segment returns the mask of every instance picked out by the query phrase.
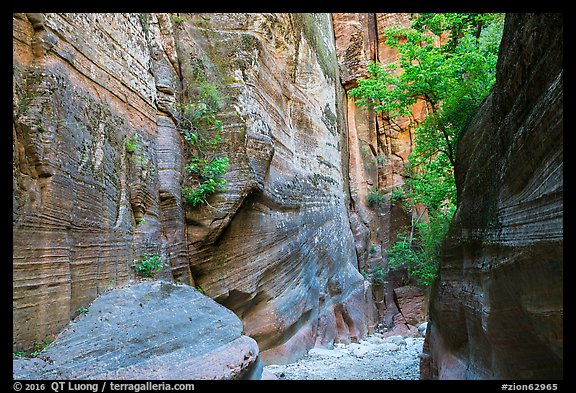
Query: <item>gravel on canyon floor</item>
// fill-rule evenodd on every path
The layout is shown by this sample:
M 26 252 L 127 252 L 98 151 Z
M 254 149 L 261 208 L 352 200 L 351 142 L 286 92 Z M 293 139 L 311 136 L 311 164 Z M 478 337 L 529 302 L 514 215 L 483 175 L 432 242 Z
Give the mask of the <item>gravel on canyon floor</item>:
M 377 332 L 356 343 L 344 344 L 335 344 L 333 349 L 317 348 L 311 349 L 306 356 L 294 363 L 279 365 L 269 365 L 264 367 L 265 373 L 279 380 L 418 380 L 420 376 L 419 371 L 419 356 L 422 351 L 424 337 L 408 337 L 396 336 L 384 337 Z

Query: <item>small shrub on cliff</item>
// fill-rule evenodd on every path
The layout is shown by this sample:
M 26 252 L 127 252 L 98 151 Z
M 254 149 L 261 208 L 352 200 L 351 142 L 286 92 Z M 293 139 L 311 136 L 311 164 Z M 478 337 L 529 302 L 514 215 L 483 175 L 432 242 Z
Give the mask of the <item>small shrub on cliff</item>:
M 372 187 L 369 192 L 367 196 L 367 202 L 369 206 L 374 207 L 381 207 L 385 204 L 386 198 L 385 194 L 383 190 L 379 190 L 375 187 Z
M 156 254 L 150 254 L 144 253 L 140 260 L 131 265 L 137 274 L 143 277 L 152 277 L 156 272 L 161 270 L 164 266 L 168 265 L 164 263 L 162 258 Z
M 222 176 L 226 171 L 229 161 L 227 157 L 213 157 L 208 160 L 205 160 L 195 157 L 191 163 L 186 166 L 187 171 L 197 174 L 199 181 L 199 185 L 195 188 L 187 186 L 183 187 L 183 197 L 186 202 L 196 206 L 197 204 L 206 203 L 206 198 L 216 192 L 223 191 L 227 188 L 225 186 L 226 180 Z
M 81 306 L 75 311 L 79 314 L 83 315 L 87 315 L 89 312 L 89 308 L 85 306 Z
M 136 152 L 138 150 L 139 146 L 139 141 L 138 136 L 137 134 L 133 134 L 133 135 L 125 140 L 125 148 L 127 152 L 131 154 Z
M 173 19 L 174 23 L 178 24 L 177 25 L 182 23 L 186 21 L 186 19 L 182 17 L 178 16 L 175 16 Z
M 186 180 L 187 184 L 182 189 L 182 195 L 185 202 L 193 206 L 207 203 L 207 198 L 214 193 L 226 190 L 224 176 L 229 165 L 229 158 L 218 151 L 220 146 L 223 123 L 218 117 L 222 105 L 223 97 L 219 87 L 208 81 L 204 68 L 204 61 L 197 59 L 190 68 L 189 74 L 191 81 L 187 88 L 187 94 L 191 102 L 178 106 L 178 127 L 181 134 L 187 143 L 189 160 L 185 167 L 187 173 Z
M 372 269 L 372 273 L 371 278 L 372 276 L 372 282 L 376 285 L 383 285 L 384 283 L 384 278 L 386 274 L 386 272 L 382 266 L 377 265 Z

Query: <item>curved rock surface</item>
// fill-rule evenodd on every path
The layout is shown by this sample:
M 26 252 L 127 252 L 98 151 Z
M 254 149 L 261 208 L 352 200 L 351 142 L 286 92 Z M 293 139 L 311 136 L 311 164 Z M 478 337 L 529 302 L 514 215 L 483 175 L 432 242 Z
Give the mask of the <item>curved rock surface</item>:
M 13 97 L 13 233 L 14 351 L 25 350 L 62 330 L 77 311 L 109 288 L 120 286 L 135 278 L 130 266 L 143 252 L 160 255 L 168 265 L 156 277 L 200 286 L 207 294 L 240 316 L 246 333 L 258 341 L 264 360 L 289 361 L 316 345 L 358 340 L 375 326 L 371 287 L 358 271 L 354 240 L 349 226 L 346 124 L 330 14 L 19 14 L 13 14 Z M 206 87 L 222 92 L 223 100 L 219 118 L 223 123 L 221 149 L 230 158 L 225 191 L 209 197 L 208 204 L 195 208 L 184 205 L 181 197 L 187 154 L 175 123 L 174 105 L 185 102 L 187 90 L 200 70 L 206 77 Z
M 215 379 L 259 379 L 262 373 L 257 343 L 253 339 L 242 334 L 242 323 L 234 313 L 189 286 L 160 281 L 148 281 L 125 288 L 108 291 L 94 301 L 86 314 L 71 322 L 50 346 L 33 359 L 16 359 L 13 363 L 13 375 L 15 379 L 53 379 L 186 380 Z
M 330 14 L 182 14 L 183 21 L 176 30 L 180 59 L 200 59 L 215 86 L 224 86 L 226 94 L 222 118 L 224 123 L 223 142 L 231 164 L 227 178 L 227 190 L 210 199 L 208 208 L 187 210 L 186 217 L 191 271 L 196 282 L 213 298 L 235 312 L 243 321 L 246 334 L 258 340 L 264 362 L 290 361 L 304 354 L 318 342 L 330 344 L 335 341 L 358 340 L 374 326 L 370 290 L 357 268 L 354 244 L 348 220 L 346 158 L 347 146 L 342 99 Z M 195 62 L 183 60 L 182 69 L 187 69 Z M 191 79 L 183 71 L 184 85 Z
M 428 353 L 422 360 L 422 377 L 427 378 L 450 379 L 561 379 L 563 375 L 563 43 L 563 16 L 559 14 L 508 14 L 506 20 L 497 69 L 497 80 L 492 92 L 463 135 L 458 145 L 455 174 L 458 194 L 458 207 L 444 246 L 439 279 L 432 293 L 427 341 Z

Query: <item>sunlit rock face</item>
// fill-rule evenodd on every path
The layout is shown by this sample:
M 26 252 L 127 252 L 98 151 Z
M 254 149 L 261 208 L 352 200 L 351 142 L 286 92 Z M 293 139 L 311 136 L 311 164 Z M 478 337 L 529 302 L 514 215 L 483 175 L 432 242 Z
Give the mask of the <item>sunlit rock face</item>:
M 432 293 L 427 341 L 429 351 L 422 359 L 423 378 L 454 379 L 558 379 L 563 377 L 563 41 L 563 19 L 561 14 L 508 14 L 506 19 L 497 70 L 497 80 L 492 92 L 462 136 L 458 146 L 455 172 L 458 195 L 458 207 L 444 246 L 439 280 Z
M 302 355 L 312 346 L 359 339 L 373 328 L 374 314 L 370 286 L 358 271 L 356 252 L 348 217 L 348 160 L 345 116 L 330 14 L 14 14 L 13 154 L 14 350 L 25 349 L 60 331 L 77 311 L 105 290 L 136 279 L 130 266 L 144 252 L 160 255 L 168 265 L 156 277 L 192 284 L 240 316 L 245 334 L 257 340 L 263 360 L 286 361 Z M 176 106 L 187 98 L 182 93 L 194 81 L 191 67 L 200 66 L 211 84 L 225 94 L 219 116 L 224 125 L 220 149 L 230 158 L 225 191 L 210 197 L 205 205 L 193 208 L 184 204 L 181 198 L 187 155 L 174 115 Z

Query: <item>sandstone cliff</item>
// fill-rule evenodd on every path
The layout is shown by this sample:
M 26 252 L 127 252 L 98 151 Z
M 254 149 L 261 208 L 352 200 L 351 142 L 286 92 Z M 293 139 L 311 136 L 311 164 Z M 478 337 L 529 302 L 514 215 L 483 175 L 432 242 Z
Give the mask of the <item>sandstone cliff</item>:
M 357 339 L 368 332 L 372 322 L 371 295 L 357 267 L 353 238 L 349 226 L 347 208 L 346 138 L 341 88 L 339 82 L 331 20 L 328 14 L 254 14 L 225 14 L 207 15 L 180 15 L 184 20 L 176 31 L 180 58 L 204 57 L 216 76 L 228 76 L 224 137 L 231 164 L 226 191 L 211 200 L 209 208 L 186 211 L 189 262 L 194 279 L 210 296 L 236 312 L 243 320 L 245 333 L 257 340 L 265 361 L 281 362 L 294 359 L 315 345 L 329 345 L 335 340 Z
M 432 293 L 429 328 L 425 346 L 430 350 L 422 357 L 421 370 L 423 378 L 454 379 L 558 379 L 563 377 L 563 48 L 563 16 L 559 14 L 508 14 L 506 19 L 497 70 L 497 80 L 492 92 L 462 136 L 458 146 L 455 172 L 458 196 L 458 207 L 444 246 L 439 280 Z
M 169 264 L 155 277 L 194 285 L 241 317 L 245 334 L 257 340 L 263 360 L 280 362 L 296 358 L 313 346 L 358 339 L 374 328 L 375 320 L 370 285 L 359 272 L 349 216 L 346 116 L 338 71 L 331 17 L 325 14 L 13 14 L 13 268 L 14 350 L 26 349 L 63 329 L 80 307 L 88 305 L 98 294 L 137 279 L 129 266 L 145 252 L 159 255 Z M 226 93 L 219 116 L 223 123 L 222 150 L 230 158 L 225 191 L 212 196 L 204 206 L 192 208 L 182 201 L 183 169 L 187 157 L 174 109 L 183 99 L 197 69 L 202 71 L 211 85 Z
M 179 135 L 160 102 L 173 96 L 165 85 L 166 76 L 176 76 L 178 71 L 172 61 L 175 56 L 169 17 L 151 16 L 146 25 L 142 16 L 133 14 L 15 14 L 13 28 L 13 191 L 13 321 L 15 349 L 26 348 L 61 330 L 79 307 L 86 305 L 105 289 L 124 284 L 135 277 L 130 265 L 145 251 L 161 255 L 171 266 L 160 275 L 193 284 L 187 258 L 179 173 L 181 168 Z M 125 147 L 127 138 L 137 138 L 138 150 L 130 155 Z
M 381 283 L 376 281 L 372 291 L 377 306 L 379 328 L 388 329 L 390 334 L 406 334 L 416 329 L 402 315 L 395 289 L 406 285 L 407 277 L 403 270 L 388 269 L 387 251 L 392 243 L 397 240 L 396 235 L 410 225 L 410 213 L 399 204 L 390 203 L 390 193 L 404 184 L 404 165 L 413 146 L 412 134 L 415 124 L 423 119 L 423 103 L 414 104 L 412 117 L 393 122 L 379 114 L 358 107 L 347 91 L 356 86 L 358 79 L 365 77 L 368 63 L 374 61 L 384 64 L 397 60 L 396 51 L 385 44 L 385 29 L 395 26 L 409 27 L 410 23 L 410 13 L 335 13 L 332 15 L 341 82 L 346 91 L 345 100 L 349 154 L 348 167 L 350 190 L 350 224 L 354 237 L 359 270 L 369 277 L 378 267 L 386 272 Z M 369 194 L 377 192 L 385 196 L 379 205 L 371 205 L 367 199 Z M 412 291 L 418 298 L 426 296 L 426 292 L 413 287 Z M 426 320 L 427 302 L 423 302 L 423 315 L 418 324 Z

